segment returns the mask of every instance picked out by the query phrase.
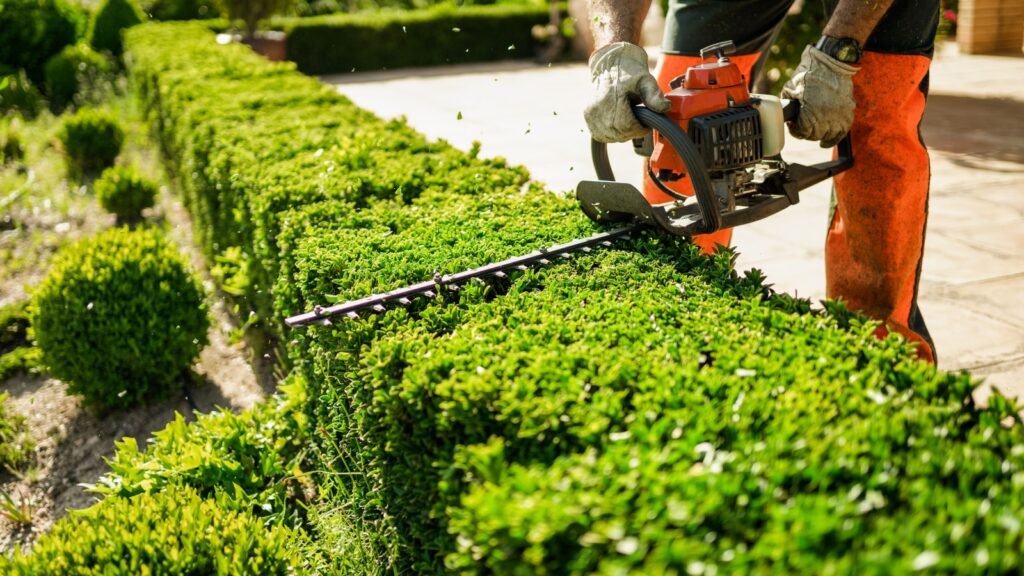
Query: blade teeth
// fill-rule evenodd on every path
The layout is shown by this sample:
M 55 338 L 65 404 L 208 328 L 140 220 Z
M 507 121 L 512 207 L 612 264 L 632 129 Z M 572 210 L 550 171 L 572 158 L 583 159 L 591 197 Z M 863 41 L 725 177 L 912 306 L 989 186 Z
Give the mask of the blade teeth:
M 544 265 L 548 265 L 550 264 L 550 260 L 546 259 L 539 259 L 538 262 L 539 264 Z
M 351 311 L 346 313 L 346 317 L 352 320 L 359 320 L 359 316 L 355 311 Z
M 561 253 L 560 256 L 563 259 L 570 259 L 572 258 L 572 254 L 568 253 Z
M 433 291 L 425 291 L 423 295 L 425 298 L 432 299 L 436 297 L 436 293 Z
M 612 242 L 607 240 L 603 240 L 605 241 L 601 241 L 600 244 L 605 247 L 610 247 L 612 246 Z
M 459 292 L 460 288 L 458 285 L 453 284 L 449 284 L 444 286 L 451 292 L 455 293 Z
M 398 302 L 403 306 L 408 306 L 411 304 L 411 300 L 407 298 L 403 297 L 398 300 Z
M 333 326 L 333 322 L 328 318 L 324 318 L 322 319 L 317 321 L 316 323 L 322 326 L 326 326 L 328 327 Z
M 515 266 L 516 271 L 517 270 L 523 272 L 528 271 L 529 267 L 525 265 L 520 265 Z
M 372 310 L 377 313 L 382 313 L 386 311 L 386 309 L 383 305 L 379 304 L 377 304 L 372 306 Z
M 503 279 L 507 278 L 507 274 L 502 271 L 498 271 L 493 274 L 493 275 L 499 279 Z
M 585 246 L 580 250 L 583 252 L 588 254 L 592 252 L 592 248 L 588 247 L 590 246 Z

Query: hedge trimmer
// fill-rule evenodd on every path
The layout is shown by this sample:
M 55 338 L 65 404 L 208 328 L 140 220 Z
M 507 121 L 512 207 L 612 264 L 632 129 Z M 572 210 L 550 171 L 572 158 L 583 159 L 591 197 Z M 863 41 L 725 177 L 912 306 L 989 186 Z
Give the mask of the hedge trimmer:
M 615 181 L 605 144 L 593 141 L 591 153 L 598 180 L 580 182 L 575 193 L 583 212 L 597 223 L 619 225 L 594 235 L 455 274 L 436 274 L 430 279 L 413 285 L 330 306 L 315 306 L 314 310 L 285 319 L 288 325 L 329 324 L 332 317 L 357 318 L 361 312 L 383 312 L 391 307 L 409 305 L 415 298 L 432 298 L 443 292 L 454 292 L 471 280 L 503 279 L 512 271 L 521 271 L 606 246 L 641 229 L 652 229 L 667 234 L 687 237 L 756 222 L 799 202 L 800 191 L 852 167 L 852 155 L 848 137 L 838 145 L 838 159 L 809 166 L 786 163 L 781 157 L 785 123 L 794 120 L 799 112 L 799 101 L 784 102 L 773 96 L 749 93 L 740 69 L 726 57 L 735 50 L 731 42 L 722 42 L 701 50 L 702 60 L 715 59 L 692 67 L 670 83 L 672 90 L 665 95 L 673 103 L 667 114 L 659 114 L 639 104 L 632 107 L 640 123 L 652 130 L 646 138 L 633 141 L 634 151 L 647 158 L 647 174 L 655 186 L 644 192 L 629 184 Z

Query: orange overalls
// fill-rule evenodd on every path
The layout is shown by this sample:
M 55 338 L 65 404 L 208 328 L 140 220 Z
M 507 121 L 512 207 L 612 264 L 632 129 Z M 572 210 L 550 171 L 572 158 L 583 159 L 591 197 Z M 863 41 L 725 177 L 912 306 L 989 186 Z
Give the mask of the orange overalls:
M 885 322 L 879 329 L 880 337 L 892 330 L 917 343 L 920 358 L 935 362 L 934 346 L 916 302 L 921 269 L 928 204 L 930 172 L 929 157 L 919 131 L 928 89 L 928 75 L 939 13 L 939 0 L 900 0 L 894 3 L 867 41 L 859 72 L 853 77 L 856 112 L 850 135 L 855 160 L 853 168 L 834 178 L 835 205 L 826 241 L 826 289 L 828 298 L 843 300 L 850 308 Z M 738 53 L 730 58 L 753 82 L 793 0 L 670 0 L 661 58 L 655 74 L 663 91 L 668 91 L 670 81 L 698 62 L 700 48 L 723 40 L 734 40 Z M 707 251 L 731 242 L 731 229 L 695 238 L 695 242 Z M 825 12 L 830 15 L 836 0 L 825 0 Z M 654 186 L 645 175 L 645 188 Z

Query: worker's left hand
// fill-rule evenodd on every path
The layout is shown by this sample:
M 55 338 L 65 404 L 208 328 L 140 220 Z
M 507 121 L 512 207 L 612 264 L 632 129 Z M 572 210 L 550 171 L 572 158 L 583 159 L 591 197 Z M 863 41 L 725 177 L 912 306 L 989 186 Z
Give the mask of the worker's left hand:
M 781 98 L 796 99 L 802 103 L 797 121 L 789 123 L 790 133 L 797 138 L 820 141 L 822 147 L 827 148 L 834 146 L 848 133 L 853 122 L 855 106 L 852 77 L 860 68 L 838 61 L 812 46 L 807 46 L 802 54 L 801 63 L 790 80 L 783 86 Z

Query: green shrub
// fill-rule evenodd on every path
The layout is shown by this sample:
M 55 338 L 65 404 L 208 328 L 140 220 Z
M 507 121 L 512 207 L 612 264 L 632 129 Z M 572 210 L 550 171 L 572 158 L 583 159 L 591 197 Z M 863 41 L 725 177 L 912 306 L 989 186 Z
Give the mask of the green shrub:
M 59 112 L 71 104 L 81 105 L 98 103 L 110 90 L 113 67 L 109 59 L 103 55 L 96 52 L 86 44 L 80 43 L 66 48 L 47 62 L 45 67 L 46 87 L 52 111 Z
M 202 499 L 191 489 L 171 489 L 165 492 L 139 495 L 133 498 L 109 498 L 86 510 L 73 512 L 56 523 L 50 532 L 40 537 L 29 552 L 16 551 L 12 556 L 0 558 L 0 566 L 5 574 L 22 575 L 47 574 L 101 574 L 113 576 L 147 574 L 260 575 L 289 575 L 306 573 L 294 548 L 298 536 L 286 528 L 267 525 L 247 513 L 225 511 L 212 501 Z
M 24 69 L 33 83 L 40 84 L 44 81 L 44 63 L 62 50 L 65 46 L 73 44 L 79 39 L 85 29 L 86 17 L 84 11 L 75 4 L 64 0 L 4 0 L 0 14 L 0 64 L 15 69 Z
M 88 37 L 89 44 L 98 51 L 107 51 L 119 59 L 123 51 L 122 31 L 143 22 L 145 17 L 138 6 L 131 0 L 102 0 L 91 22 Z
M 142 5 L 143 11 L 155 20 L 191 20 L 209 18 L 215 18 L 220 15 L 214 0 L 143 0 Z
M 302 72 L 313 75 L 410 67 L 534 57 L 536 42 L 531 32 L 534 25 L 548 25 L 549 9 L 544 5 L 451 6 L 441 5 L 425 9 L 361 14 L 346 14 L 296 19 L 280 22 L 287 33 L 287 58 L 296 63 Z
M 95 193 L 102 207 L 106 210 L 116 215 L 119 221 L 131 222 L 141 219 L 142 210 L 153 206 L 159 188 L 156 183 L 140 174 L 135 168 L 123 166 L 114 166 L 104 171 L 94 184 Z
M 0 469 L 18 470 L 29 460 L 36 444 L 28 431 L 24 416 L 12 412 L 7 404 L 9 397 L 7 393 L 0 393 Z
M 0 134 L 0 165 L 20 161 L 24 158 L 24 149 L 18 132 L 9 128 Z
M 87 403 L 105 407 L 127 406 L 165 396 L 173 390 L 207 341 L 208 318 L 202 288 L 182 255 L 157 230 L 133 231 L 118 227 L 74 244 L 61 251 L 46 277 L 33 295 L 31 318 L 35 339 L 43 354 L 44 363 L 52 375 L 67 382 L 69 392 L 82 395 Z
M 58 135 L 63 147 L 70 173 L 76 176 L 99 171 L 113 165 L 115 159 L 120 152 L 124 139 L 124 132 L 116 118 L 109 112 L 96 109 L 82 109 L 64 119 Z
M 28 309 L 28 299 L 0 307 L 0 382 L 18 373 L 33 371 L 40 366 L 40 356 L 38 348 L 34 347 L 28 336 L 30 323 Z
M 301 470 L 300 460 L 308 441 L 305 417 L 301 411 L 306 398 L 302 379 L 294 377 L 280 385 L 282 395 L 272 397 L 238 415 L 226 410 L 199 415 L 196 421 L 187 424 L 180 415 L 162 430 L 155 433 L 150 445 L 141 453 L 134 438 L 127 437 L 118 442 L 115 457 L 109 461 L 110 471 L 91 490 L 105 496 L 129 497 L 142 493 L 160 492 L 176 486 L 193 488 L 203 497 L 212 498 L 228 510 L 249 511 L 276 523 L 281 520 L 293 526 L 300 515 L 297 502 L 303 501 L 310 481 Z
M 12 111 L 17 112 L 26 118 L 34 118 L 42 108 L 42 96 L 29 79 L 24 71 L 17 71 L 0 66 L 0 114 L 5 114 Z

